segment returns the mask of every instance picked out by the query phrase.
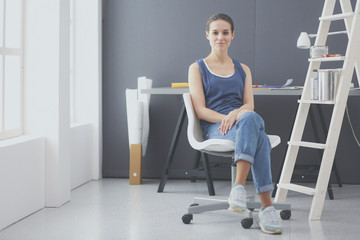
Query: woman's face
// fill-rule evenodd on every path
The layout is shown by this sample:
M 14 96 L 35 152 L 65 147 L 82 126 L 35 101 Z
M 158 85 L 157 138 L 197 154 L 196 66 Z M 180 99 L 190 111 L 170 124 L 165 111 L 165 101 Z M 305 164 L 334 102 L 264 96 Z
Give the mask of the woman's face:
M 232 40 L 234 36 L 234 32 L 231 32 L 231 24 L 223 20 L 217 20 L 212 22 L 211 22 L 209 26 L 209 32 L 206 32 L 206 36 L 209 41 L 212 48 L 216 50 L 226 49 L 230 46 L 231 40 Z

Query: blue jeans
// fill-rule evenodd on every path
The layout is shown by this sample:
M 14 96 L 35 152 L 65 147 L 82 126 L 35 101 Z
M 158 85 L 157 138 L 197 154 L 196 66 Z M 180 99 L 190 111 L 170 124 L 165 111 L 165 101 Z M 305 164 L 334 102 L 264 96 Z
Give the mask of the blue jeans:
M 230 130 L 224 135 L 220 132 L 219 127 L 221 123 L 216 123 L 209 127 L 207 132 L 204 132 L 205 139 L 227 139 L 233 141 L 235 145 L 234 162 L 241 160 L 247 161 L 251 163 L 251 169 L 254 183 L 257 193 L 272 191 L 274 188 L 272 181 L 270 157 L 271 145 L 265 130 L 264 122 L 260 115 L 254 112 L 247 112 L 242 115 Z

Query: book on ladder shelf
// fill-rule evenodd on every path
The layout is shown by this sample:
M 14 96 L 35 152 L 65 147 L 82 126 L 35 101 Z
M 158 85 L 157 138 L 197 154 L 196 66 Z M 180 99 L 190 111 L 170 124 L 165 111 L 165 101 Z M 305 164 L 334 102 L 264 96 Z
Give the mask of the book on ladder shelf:
M 319 24 L 315 42 L 315 46 L 326 46 L 326 41 L 329 34 L 330 25 L 334 21 L 344 21 L 348 40 L 345 56 L 329 58 L 328 57 L 309 59 L 309 65 L 302 94 L 292 132 L 284 163 L 275 198 L 275 202 L 285 202 L 289 190 L 313 196 L 312 204 L 310 209 L 309 220 L 319 220 L 322 213 L 328 185 L 338 142 L 346 105 L 348 97 L 353 74 L 355 70 L 360 85 L 360 29 L 360 2 L 356 0 L 355 9 L 353 10 L 350 0 L 329 0 L 325 0 L 321 17 L 319 19 Z M 291 183 L 291 179 L 293 174 L 298 153 L 300 148 L 323 149 L 323 154 L 315 188 L 300 185 Z M 302 141 L 302 139 L 311 104 L 327 104 L 333 105 L 333 107 L 328 134 L 324 143 Z M 325 71 L 321 69 L 321 62 L 338 61 L 342 62 L 342 67 L 340 71 L 338 86 L 334 89 L 333 98 L 325 101 L 324 99 L 314 100 L 311 94 L 311 79 L 317 78 L 318 72 Z M 337 1 L 340 3 L 342 14 L 334 14 L 335 5 Z M 319 87 L 323 88 L 320 83 Z

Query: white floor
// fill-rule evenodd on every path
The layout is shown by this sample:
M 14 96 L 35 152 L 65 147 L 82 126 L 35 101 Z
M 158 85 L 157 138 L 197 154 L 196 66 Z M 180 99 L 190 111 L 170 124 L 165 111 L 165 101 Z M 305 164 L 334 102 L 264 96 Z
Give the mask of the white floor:
M 236 239 L 314 239 L 318 240 L 325 239 L 360 239 L 360 209 L 359 205 L 360 195 L 360 185 L 346 185 L 341 188 L 334 185 L 335 200 L 326 199 L 321 221 L 308 222 L 308 216 L 312 198 L 308 196 L 296 193 L 289 193 L 287 201 L 292 204 L 292 216 L 290 220 L 282 221 L 284 230 L 282 235 L 269 235 L 262 233 L 256 223 L 249 229 L 243 229 L 240 224 L 242 215 L 225 210 L 194 215 L 194 220 L 188 225 L 183 224 L 181 220 L 182 215 L 186 213 L 188 207 L 192 202 L 193 196 L 208 197 L 205 181 L 199 181 L 194 183 L 184 180 L 169 180 L 166 185 L 164 193 L 156 193 L 159 180 L 144 180 L 142 185 L 128 185 L 128 179 L 104 179 L 100 181 L 92 181 L 72 191 L 72 200 L 60 208 L 46 208 L 35 213 L 14 224 L 0 232 L 0 240 L 110 240 L 114 239 L 139 240 L 175 240 L 198 239 L 205 240 L 219 239 L 223 240 Z M 229 181 L 215 181 L 216 198 L 226 199 L 230 190 Z M 246 187 L 249 195 L 255 193 L 251 182 Z

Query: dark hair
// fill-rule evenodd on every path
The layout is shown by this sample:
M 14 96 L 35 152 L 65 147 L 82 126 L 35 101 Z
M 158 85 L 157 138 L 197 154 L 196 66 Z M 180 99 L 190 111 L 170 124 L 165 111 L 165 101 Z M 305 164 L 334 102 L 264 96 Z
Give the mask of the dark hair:
M 206 31 L 209 32 L 210 24 L 215 21 L 218 20 L 223 20 L 227 22 L 231 25 L 231 32 L 235 31 L 234 30 L 234 26 L 233 21 L 230 16 L 227 15 L 222 13 L 218 13 L 213 15 L 208 19 L 207 24 Z

